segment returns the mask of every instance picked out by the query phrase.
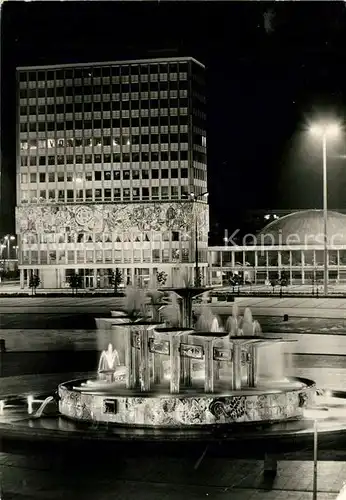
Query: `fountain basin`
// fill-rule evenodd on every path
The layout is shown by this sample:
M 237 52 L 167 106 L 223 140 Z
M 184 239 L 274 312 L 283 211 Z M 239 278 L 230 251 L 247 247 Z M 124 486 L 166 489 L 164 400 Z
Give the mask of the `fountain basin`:
M 58 390 L 60 399 L 59 404 L 60 413 L 67 418 L 83 422 L 92 422 L 143 427 L 183 427 L 245 423 L 266 423 L 302 419 L 304 407 L 313 404 L 316 390 L 314 382 L 308 379 L 290 378 L 289 383 L 283 388 L 265 388 L 248 389 L 209 394 L 193 389 L 177 394 L 142 393 L 120 387 L 87 389 L 81 385 L 87 383 L 87 380 L 74 380 L 59 385 Z

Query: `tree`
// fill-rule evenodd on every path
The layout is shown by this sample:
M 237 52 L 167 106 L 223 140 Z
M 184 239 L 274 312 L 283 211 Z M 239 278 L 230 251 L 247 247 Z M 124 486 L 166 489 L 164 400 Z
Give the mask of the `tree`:
M 112 275 L 111 280 L 111 282 L 114 288 L 114 294 L 116 294 L 119 287 L 123 280 L 123 277 L 121 271 L 117 268 L 116 268 Z
M 168 277 L 167 273 L 163 271 L 158 271 L 160 272 L 157 272 L 156 278 L 159 285 L 162 287 L 164 286 L 166 282 Z
M 29 281 L 29 289 L 30 287 L 32 291 L 32 295 L 36 294 L 36 290 L 37 288 L 40 284 L 40 280 L 39 276 L 35 274 L 31 274 Z
M 82 280 L 82 276 L 76 273 L 71 274 L 73 275 L 68 276 L 67 280 L 72 290 L 72 294 L 74 294 L 74 290 L 77 296 L 78 288 L 82 288 L 82 284 L 83 284 Z

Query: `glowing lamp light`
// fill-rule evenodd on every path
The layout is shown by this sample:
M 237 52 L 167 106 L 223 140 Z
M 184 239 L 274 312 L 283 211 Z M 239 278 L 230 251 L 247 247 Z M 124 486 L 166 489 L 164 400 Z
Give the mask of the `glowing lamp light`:
M 341 130 L 341 127 L 339 123 L 329 123 L 323 124 L 314 124 L 310 126 L 309 130 L 312 135 L 320 137 L 324 135 L 328 136 L 329 137 L 336 137 L 340 134 Z

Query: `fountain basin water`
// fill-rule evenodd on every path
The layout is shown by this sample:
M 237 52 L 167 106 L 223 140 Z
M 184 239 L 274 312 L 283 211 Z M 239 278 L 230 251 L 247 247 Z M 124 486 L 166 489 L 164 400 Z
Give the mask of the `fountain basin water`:
M 77 421 L 134 426 L 181 427 L 246 423 L 262 423 L 277 422 L 292 419 L 302 419 L 305 406 L 313 404 L 315 393 L 315 385 L 313 381 L 299 378 L 291 378 L 281 386 L 278 382 L 276 389 L 261 387 L 249 389 L 208 394 L 195 389 L 191 390 L 187 389 L 178 394 L 145 393 L 127 389 L 121 385 L 105 388 L 97 387 L 93 388 L 85 386 L 87 380 L 77 380 L 60 384 L 58 390 L 60 399 L 59 404 L 60 413 L 64 416 Z

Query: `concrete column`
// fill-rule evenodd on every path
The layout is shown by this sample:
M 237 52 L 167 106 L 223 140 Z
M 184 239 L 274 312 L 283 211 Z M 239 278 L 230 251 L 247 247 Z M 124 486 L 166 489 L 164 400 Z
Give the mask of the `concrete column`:
M 213 345 L 213 339 L 207 339 L 204 344 L 205 364 L 205 370 L 204 393 L 214 393 L 214 376 Z
M 139 382 L 141 392 L 146 392 L 150 390 L 150 374 L 149 351 L 149 330 L 145 325 L 140 332 L 140 341 L 141 345 L 139 365 Z
M 248 366 L 248 381 L 249 387 L 256 387 L 257 383 L 257 348 L 254 344 L 249 346 L 250 362 Z
M 170 393 L 175 394 L 179 393 L 180 389 L 180 371 L 181 373 L 180 364 L 180 354 L 179 349 L 180 341 L 179 337 L 174 333 L 170 333 L 170 364 L 171 368 L 170 389 Z
M 25 285 L 24 282 L 24 270 L 22 269 L 20 269 L 20 288 L 23 289 Z
M 241 345 L 237 343 L 233 343 L 233 372 L 232 389 L 235 390 L 240 390 L 241 388 L 241 376 L 242 372 L 241 368 Z
M 130 389 L 134 389 L 136 385 L 135 362 L 132 344 L 132 331 L 131 327 L 126 327 L 125 336 L 125 355 L 126 377 L 126 388 Z

